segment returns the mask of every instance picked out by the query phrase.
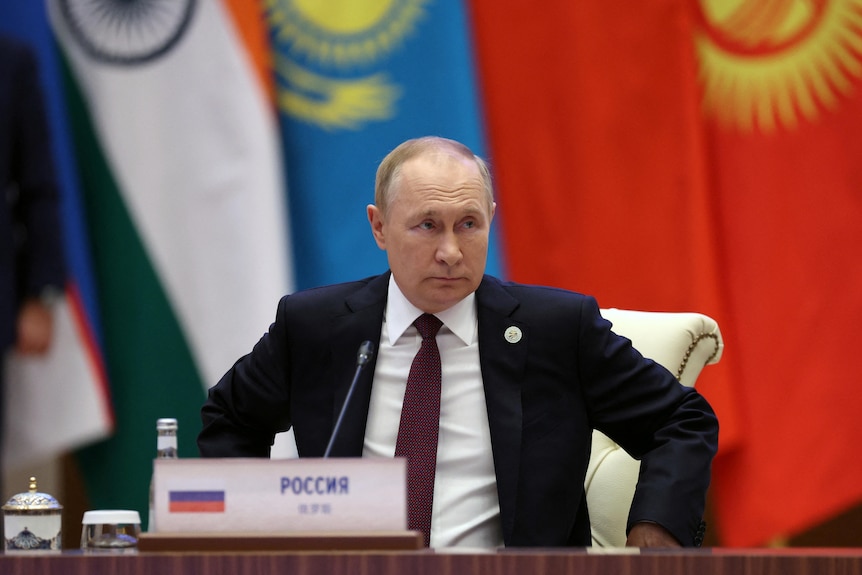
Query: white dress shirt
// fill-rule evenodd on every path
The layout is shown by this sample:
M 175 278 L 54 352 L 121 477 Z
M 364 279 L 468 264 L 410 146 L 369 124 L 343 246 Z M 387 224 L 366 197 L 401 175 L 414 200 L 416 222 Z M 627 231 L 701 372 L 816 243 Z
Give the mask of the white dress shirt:
M 431 547 L 464 547 L 483 548 L 503 546 L 500 514 L 487 411 L 479 360 L 475 295 L 471 295 L 456 305 L 435 315 L 444 323 L 436 338 L 441 355 L 442 373 L 440 423 L 430 540 Z M 394 457 L 403 399 L 410 367 L 421 343 L 421 337 L 412 322 L 423 313 L 405 298 L 394 280 L 390 278 L 388 296 L 373 383 L 364 443 L 363 456 Z

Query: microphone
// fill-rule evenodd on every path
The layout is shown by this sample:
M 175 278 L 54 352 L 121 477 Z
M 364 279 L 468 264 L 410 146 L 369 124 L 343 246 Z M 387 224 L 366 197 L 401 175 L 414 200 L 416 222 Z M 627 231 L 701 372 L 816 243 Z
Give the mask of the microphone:
M 374 345 L 371 341 L 365 340 L 360 346 L 357 354 L 356 369 L 343 404 L 340 413 L 334 426 L 327 446 L 323 457 L 328 458 L 330 454 L 336 438 L 340 429 L 341 424 L 361 372 L 373 356 L 374 352 Z

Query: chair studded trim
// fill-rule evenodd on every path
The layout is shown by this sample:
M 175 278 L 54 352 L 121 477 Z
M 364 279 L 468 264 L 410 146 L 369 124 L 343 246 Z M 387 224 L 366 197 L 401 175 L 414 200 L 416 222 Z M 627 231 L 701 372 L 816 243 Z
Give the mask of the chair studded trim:
M 687 366 L 692 354 L 703 339 L 711 339 L 716 347 L 713 352 L 704 363 L 704 366 L 710 364 L 719 352 L 721 348 L 721 346 L 718 335 L 714 333 L 700 333 L 689 346 L 675 375 L 678 381 L 682 381 L 682 376 Z

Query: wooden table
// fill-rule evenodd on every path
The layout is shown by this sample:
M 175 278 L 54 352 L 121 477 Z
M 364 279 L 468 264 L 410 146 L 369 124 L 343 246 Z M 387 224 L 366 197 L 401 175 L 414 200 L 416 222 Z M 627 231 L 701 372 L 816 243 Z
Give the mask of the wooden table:
M 180 552 L 157 553 L 144 552 L 122 555 L 96 555 L 69 551 L 58 554 L 0 554 L 0 575 L 100 575 L 105 574 L 152 575 L 366 575 L 536 575 L 540 574 L 653 575 L 862 575 L 862 549 L 763 549 L 745 550 L 716 548 L 678 551 L 613 552 L 578 549 L 527 549 L 484 552 L 397 551 L 357 552 Z

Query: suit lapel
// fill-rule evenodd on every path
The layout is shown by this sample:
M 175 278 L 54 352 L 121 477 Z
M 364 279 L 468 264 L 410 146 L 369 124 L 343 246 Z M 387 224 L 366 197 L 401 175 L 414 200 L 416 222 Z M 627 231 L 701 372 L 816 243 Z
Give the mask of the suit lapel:
M 331 343 L 331 356 L 333 360 L 333 426 L 337 419 L 356 371 L 358 349 L 361 343 L 367 340 L 373 342 L 375 353 L 371 360 L 362 370 L 332 450 L 332 456 L 357 457 L 362 455 L 367 417 L 370 402 L 372 382 L 375 369 L 384 313 L 389 272 L 373 279 L 366 285 L 345 300 L 348 311 L 333 320 Z
M 513 531 L 516 507 L 516 495 L 519 476 L 522 424 L 521 390 L 527 355 L 529 332 L 525 324 L 512 320 L 511 315 L 520 303 L 503 289 L 497 280 L 486 276 L 477 291 L 477 300 L 480 362 L 485 392 L 500 506 L 504 540 L 508 541 Z

